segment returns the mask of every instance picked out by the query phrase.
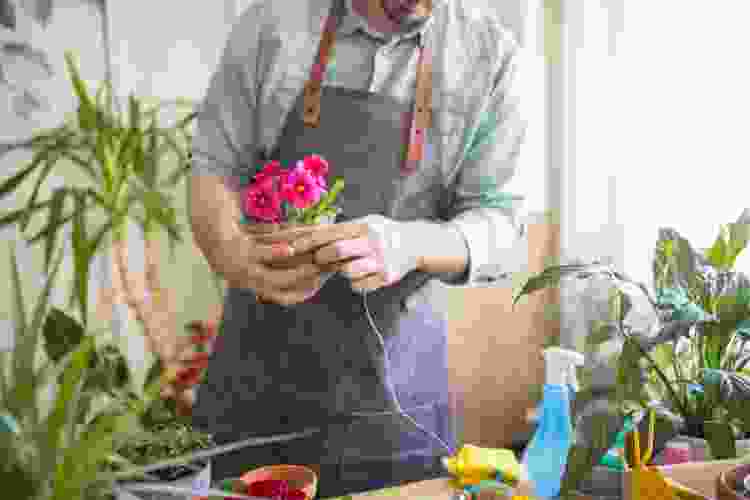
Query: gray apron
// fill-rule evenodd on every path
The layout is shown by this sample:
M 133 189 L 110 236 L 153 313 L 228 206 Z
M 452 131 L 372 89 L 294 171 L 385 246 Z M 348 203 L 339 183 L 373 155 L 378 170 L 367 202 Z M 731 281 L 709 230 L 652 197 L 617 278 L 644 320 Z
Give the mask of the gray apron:
M 311 437 L 272 446 L 243 449 L 213 458 L 212 470 L 216 478 L 236 477 L 255 467 L 282 463 L 312 465 L 320 470 L 319 497 L 326 498 L 442 476 L 439 457 L 448 455 L 437 443 L 396 413 L 388 381 L 394 385 L 402 408 L 421 425 L 455 448 L 450 415 L 445 318 L 425 301 L 407 308 L 407 299 L 435 276 L 414 271 L 398 283 L 367 294 L 368 305 L 375 324 L 384 337 L 390 370 L 386 369 L 382 349 L 366 317 L 362 296 L 352 290 L 349 280 L 338 274 L 329 279 L 313 300 L 290 307 L 258 302 L 252 290 L 230 289 L 226 297 L 219 349 L 212 354 L 205 381 L 199 388 L 193 416 L 195 426 L 213 433 L 218 445 L 253 437 L 293 432 L 318 425 L 325 430 Z M 306 126 L 302 118 L 303 94 L 288 116 L 274 153 L 259 160 L 279 159 L 285 167 L 312 153 L 320 154 L 329 161 L 332 177 L 342 176 L 347 184 L 340 198 L 343 213 L 336 222 L 378 213 L 398 220 L 436 218 L 445 199 L 438 167 L 425 160 L 410 176 L 402 173 L 410 113 L 404 104 L 388 96 L 335 87 L 323 87 L 321 99 L 321 119 L 319 128 Z

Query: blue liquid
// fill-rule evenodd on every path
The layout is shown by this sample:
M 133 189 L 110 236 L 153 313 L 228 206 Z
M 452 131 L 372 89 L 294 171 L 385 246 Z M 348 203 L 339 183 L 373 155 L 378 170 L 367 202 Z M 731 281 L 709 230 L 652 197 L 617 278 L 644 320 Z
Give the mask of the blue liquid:
M 535 494 L 538 498 L 554 498 L 560 494 L 561 480 L 566 467 L 568 454 L 572 443 L 572 431 L 570 409 L 570 387 L 547 385 L 545 387 L 537 429 L 524 454 L 523 462 L 528 474 L 529 479 L 533 482 Z

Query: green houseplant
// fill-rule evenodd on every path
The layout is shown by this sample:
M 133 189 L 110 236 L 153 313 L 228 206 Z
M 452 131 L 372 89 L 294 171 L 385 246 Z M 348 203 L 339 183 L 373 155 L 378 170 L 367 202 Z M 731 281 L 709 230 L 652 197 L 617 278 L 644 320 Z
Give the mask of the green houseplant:
M 138 432 L 139 424 L 135 414 L 115 400 L 96 407 L 87 405 L 84 389 L 95 379 L 94 358 L 96 348 L 95 335 L 84 335 L 76 347 L 65 351 L 56 361 L 48 358 L 39 363 L 40 344 L 43 328 L 49 331 L 64 328 L 46 314 L 49 294 L 60 260 L 55 261 L 45 287 L 33 310 L 32 319 L 28 320 L 21 289 L 19 272 L 13 254 L 12 265 L 15 341 L 12 351 L 0 354 L 0 407 L 6 432 L 0 432 L 0 472 L 5 487 L 19 498 L 38 500 L 98 499 L 107 497 L 111 483 L 97 474 L 101 462 L 117 449 L 118 444 Z
M 613 287 L 610 303 L 611 318 L 593 327 L 586 340 L 587 349 L 614 340 L 621 346 L 610 360 L 617 373 L 616 389 L 607 401 L 603 401 L 588 421 L 579 419 L 581 443 L 571 451 L 566 488 L 570 489 L 592 470 L 609 448 L 626 417 L 638 418 L 648 407 L 657 411 L 657 448 L 679 434 L 708 441 L 713 458 L 730 458 L 739 455 L 735 444 L 750 433 L 750 377 L 747 327 L 750 323 L 750 282 L 745 275 L 732 269 L 737 257 L 747 246 L 750 225 L 740 222 L 722 226 L 718 238 L 707 251 L 695 251 L 689 242 L 672 229 L 660 229 L 653 265 L 654 295 L 645 285 L 635 282 L 609 265 L 599 263 L 553 266 L 527 280 L 514 299 L 514 304 L 523 296 L 545 288 L 559 285 L 563 279 L 604 277 Z M 635 304 L 645 304 L 651 319 L 649 326 L 635 325 L 628 320 Z M 581 408 L 597 397 L 592 392 L 585 390 L 576 397 L 576 407 Z
M 75 266 L 75 276 L 70 305 L 77 305 L 83 323 L 88 319 L 87 289 L 90 267 L 94 254 L 108 244 L 113 251 L 113 287 L 136 314 L 150 340 L 155 338 L 169 312 L 164 310 L 163 291 L 158 282 L 157 236 L 160 230 L 166 230 L 171 247 L 182 240 L 182 228 L 177 221 L 172 191 L 187 171 L 190 136 L 189 126 L 195 117 L 195 112 L 188 112 L 172 127 L 163 128 L 159 124 L 159 113 L 165 104 L 148 107 L 131 95 L 127 114 L 114 112 L 109 104 L 110 89 L 106 81 L 101 84 L 95 96 L 90 95 L 80 77 L 72 53 L 66 53 L 66 62 L 79 104 L 76 117 L 51 130 L 42 131 L 30 140 L 14 145 L 16 149 L 30 150 L 33 154 L 32 161 L 0 186 L 0 198 L 13 196 L 22 185 L 33 181 L 33 190 L 23 207 L 0 216 L 0 227 L 17 224 L 25 235 L 33 218 L 46 214 L 46 224 L 37 233 L 26 236 L 31 244 L 44 244 L 47 266 L 62 229 L 71 223 Z M 126 228 L 129 220 L 134 221 L 143 229 L 147 261 L 146 276 L 146 294 L 135 290 L 126 253 Z M 72 162 L 88 177 L 88 184 L 68 185 L 55 189 L 48 200 L 39 201 L 40 187 L 55 169 Z M 167 176 L 162 172 L 165 161 L 177 160 L 177 168 Z M 95 217 L 103 222 L 94 226 Z
M 13 253 L 12 265 L 15 340 L 12 352 L 0 354 L 0 459 L 0 473 L 8 486 L 23 499 L 110 499 L 115 491 L 115 481 L 146 477 L 151 480 L 171 481 L 198 472 L 204 480 L 210 480 L 210 469 L 204 465 L 196 471 L 196 466 L 185 459 L 170 468 L 143 476 L 136 469 L 169 459 L 183 459 L 189 452 L 214 446 L 210 436 L 192 431 L 187 423 L 175 416 L 174 410 L 159 397 L 162 383 L 158 366 L 154 366 L 142 389 L 135 388 L 127 361 L 115 344 L 85 330 L 83 325 L 59 309 L 49 308 L 47 303 L 62 255 L 53 263 L 43 293 L 36 303 L 31 322 L 27 321 L 19 274 Z

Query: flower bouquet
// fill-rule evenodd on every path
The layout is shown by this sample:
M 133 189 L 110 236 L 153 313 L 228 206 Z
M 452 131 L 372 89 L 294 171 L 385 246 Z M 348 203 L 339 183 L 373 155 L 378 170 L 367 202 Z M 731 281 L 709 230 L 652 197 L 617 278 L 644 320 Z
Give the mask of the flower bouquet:
M 344 179 L 336 178 L 331 186 L 328 186 L 329 164 L 322 156 L 313 154 L 297 162 L 293 168 L 283 168 L 279 161 L 266 162 L 252 177 L 240 179 L 240 196 L 242 217 L 241 226 L 248 232 L 253 234 L 260 244 L 290 243 L 300 237 L 310 233 L 316 225 L 333 223 L 341 210 L 335 203 L 339 194 L 344 189 Z M 277 267 L 293 267 L 312 262 L 313 256 L 308 254 L 291 257 L 278 264 Z M 325 273 L 322 279 L 323 284 L 335 273 Z
M 329 168 L 328 162 L 319 155 L 310 155 L 297 162 L 294 168 L 286 169 L 277 161 L 271 161 L 262 166 L 251 179 L 240 179 L 243 224 L 269 224 L 280 225 L 283 230 L 302 225 L 313 225 L 335 220 L 341 209 L 333 205 L 344 186 L 344 180 L 338 177 L 329 190 L 327 179 Z

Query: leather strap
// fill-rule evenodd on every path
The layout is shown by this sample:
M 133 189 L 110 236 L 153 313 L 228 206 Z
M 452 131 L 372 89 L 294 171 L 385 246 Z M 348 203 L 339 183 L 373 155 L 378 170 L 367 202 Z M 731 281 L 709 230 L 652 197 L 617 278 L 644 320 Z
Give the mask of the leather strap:
M 430 128 L 432 119 L 432 60 L 430 48 L 426 47 L 422 36 L 420 34 L 419 43 L 419 58 L 416 87 L 409 138 L 409 143 L 406 149 L 406 155 L 402 169 L 402 173 L 407 174 L 413 173 L 423 158 L 426 131 Z M 334 48 L 337 24 L 337 17 L 332 13 L 327 17 L 323 30 L 315 62 L 312 68 L 310 77 L 304 88 L 304 98 L 303 119 L 306 126 L 316 127 L 320 125 L 322 86 L 328 63 Z M 427 6 L 431 9 L 431 2 L 427 2 Z

